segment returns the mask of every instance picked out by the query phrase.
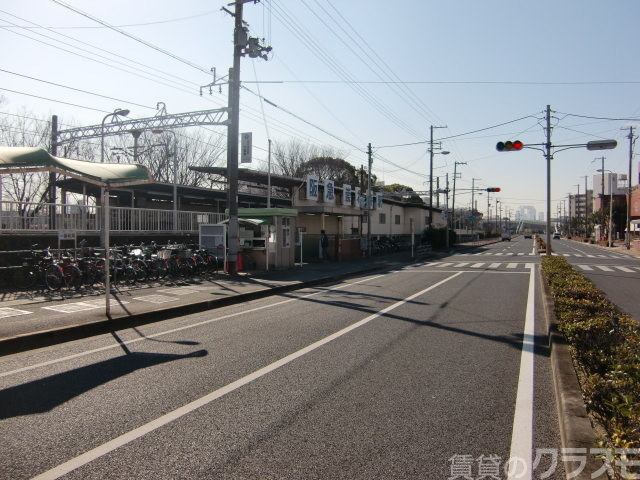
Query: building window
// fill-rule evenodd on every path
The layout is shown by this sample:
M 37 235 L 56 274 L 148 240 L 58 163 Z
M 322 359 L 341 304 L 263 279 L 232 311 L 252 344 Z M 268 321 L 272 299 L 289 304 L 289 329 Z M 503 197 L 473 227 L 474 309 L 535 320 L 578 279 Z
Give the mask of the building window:
M 379 216 L 379 224 L 386 224 L 386 214 L 384 213 L 380 213 Z
M 395 223 L 396 225 L 400 225 L 401 223 L 401 216 L 399 215 L 395 215 Z

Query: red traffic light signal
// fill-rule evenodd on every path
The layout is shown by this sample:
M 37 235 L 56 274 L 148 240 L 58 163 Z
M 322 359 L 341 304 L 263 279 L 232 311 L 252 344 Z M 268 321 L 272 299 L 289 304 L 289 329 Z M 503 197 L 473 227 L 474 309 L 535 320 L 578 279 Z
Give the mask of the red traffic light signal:
M 496 146 L 496 148 L 499 152 L 508 151 L 516 151 L 521 150 L 524 146 L 523 142 L 519 141 L 520 140 L 516 140 L 514 141 L 498 142 Z
M 501 190 L 501 188 L 499 187 L 491 187 L 486 189 L 487 192 L 500 192 Z

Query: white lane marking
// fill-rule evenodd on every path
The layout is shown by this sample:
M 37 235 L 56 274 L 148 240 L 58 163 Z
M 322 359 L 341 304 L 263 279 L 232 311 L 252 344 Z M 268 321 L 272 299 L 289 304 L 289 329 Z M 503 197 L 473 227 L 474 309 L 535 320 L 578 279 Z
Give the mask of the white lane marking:
M 442 268 L 447 267 L 453 265 L 453 263 L 451 262 L 444 262 L 446 263 L 442 263 L 438 265 L 438 268 Z
M 507 266 L 508 269 L 512 269 L 517 267 L 520 264 L 516 263 L 508 263 Z
M 42 309 L 60 312 L 65 313 L 71 313 L 85 311 L 100 308 L 98 305 L 88 303 L 80 302 L 75 303 L 61 304 L 57 305 L 48 307 L 42 307 Z
M 165 303 L 178 300 L 176 299 L 178 298 L 165 295 L 152 294 L 136 297 L 133 298 L 136 300 L 153 303 Z
M 365 318 L 311 344 L 229 384 L 191 402 L 105 443 L 51 469 L 36 476 L 31 480 L 54 480 L 111 452 L 208 404 L 219 398 L 244 386 L 293 361 L 358 328 L 368 323 L 459 276 L 463 272 L 458 272 Z
M 622 266 L 617 266 L 616 268 L 624 272 L 631 273 L 635 273 L 635 271 L 629 268 Z
M 534 368 L 535 312 L 534 306 L 535 302 L 535 268 L 531 268 L 530 275 L 527 302 L 519 376 L 510 451 L 510 460 L 514 460 L 514 468 L 508 471 L 508 480 L 528 480 L 532 478 L 531 472 L 533 437 Z M 521 471 L 521 459 L 524 464 L 525 472 Z
M 502 264 L 500 263 L 492 263 L 487 267 L 493 269 L 497 268 Z
M 13 308 L 9 307 L 4 307 L 0 308 L 0 318 L 5 318 L 9 317 L 22 315 L 31 314 L 32 312 Z
M 532 269 L 532 271 L 534 267 L 534 263 L 526 263 L 525 266 L 526 269 Z
M 197 327 L 207 325 L 211 323 L 262 310 L 268 308 L 307 298 L 361 283 L 382 277 L 384 275 L 377 275 L 372 277 L 368 277 L 354 282 L 340 285 L 330 288 L 298 297 L 284 300 L 240 312 L 217 317 L 153 334 L 149 334 L 143 337 L 133 339 L 85 351 L 32 365 L 23 367 L 10 371 L 0 373 L 0 378 L 30 370 L 47 366 L 112 349 L 121 348 L 121 344 L 128 345 L 146 340 L 171 334 Z
M 476 263 L 472 265 L 471 264 L 471 268 L 481 268 L 484 264 L 485 266 L 485 262 L 479 262 L 481 263 Z
M 583 270 L 587 271 L 591 271 L 594 269 L 590 266 L 588 265 L 578 264 L 580 265 L 576 265 Z
M 458 263 L 454 266 L 457 267 L 463 267 L 469 264 L 469 262 L 460 262 L 462 263 Z
M 606 266 L 596 265 L 595 266 L 595 267 L 603 271 L 608 272 L 612 272 L 615 271 L 611 268 Z

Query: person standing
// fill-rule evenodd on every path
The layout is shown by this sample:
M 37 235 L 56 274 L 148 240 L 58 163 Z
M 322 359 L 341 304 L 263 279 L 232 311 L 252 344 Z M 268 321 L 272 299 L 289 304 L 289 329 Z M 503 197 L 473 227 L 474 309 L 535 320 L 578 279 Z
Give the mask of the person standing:
M 321 252 L 321 259 L 322 261 L 329 260 L 328 248 L 329 242 L 328 236 L 326 235 L 325 230 L 321 230 L 320 240 Z

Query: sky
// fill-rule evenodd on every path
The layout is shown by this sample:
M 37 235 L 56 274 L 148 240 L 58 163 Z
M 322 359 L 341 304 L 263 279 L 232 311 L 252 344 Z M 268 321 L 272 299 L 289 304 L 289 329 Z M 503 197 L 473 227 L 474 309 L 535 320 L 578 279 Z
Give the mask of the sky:
M 546 160 L 536 144 L 545 142 L 545 110 L 550 104 L 552 117 L 551 213 L 571 194 L 584 193 L 585 175 L 589 190 L 605 156 L 605 170 L 627 174 L 629 162 L 629 128 L 640 124 L 640 64 L 636 58 L 636 23 L 640 15 L 638 0 L 527 0 L 407 0 L 400 2 L 373 0 L 264 0 L 243 5 L 250 36 L 273 48 L 266 59 L 243 57 L 241 64 L 242 77 L 240 132 L 253 132 L 254 162 L 249 168 L 264 168 L 269 140 L 284 143 L 294 140 L 334 149 L 356 168 L 367 164 L 367 144 L 373 146 L 373 173 L 386 184 L 400 183 L 421 192 L 429 189 L 429 144 L 432 125 L 435 140 L 433 171 L 443 188 L 447 174 L 452 188 L 454 167 L 458 173 L 456 207 L 471 205 L 470 188 L 500 187 L 500 194 L 491 195 L 492 211 L 498 198 L 505 213 L 527 204 L 546 211 Z M 104 116 L 118 108 L 131 109 L 130 119 L 154 116 L 161 101 L 169 114 L 226 107 L 227 86 L 200 94 L 200 87 L 213 82 L 212 67 L 219 78 L 227 74 L 233 60 L 233 17 L 221 9 L 232 0 L 107 0 L 0 0 L 0 113 L 28 112 L 41 119 L 57 114 L 63 127 L 100 124 Z M 610 138 L 619 141 L 616 150 L 598 151 L 561 147 Z M 517 139 L 532 147 L 516 152 L 496 152 L 496 142 Z M 474 197 L 480 211 L 486 211 L 487 195 L 479 190 Z M 638 159 L 633 158 L 633 185 L 638 183 Z M 226 127 L 206 127 L 225 138 Z

